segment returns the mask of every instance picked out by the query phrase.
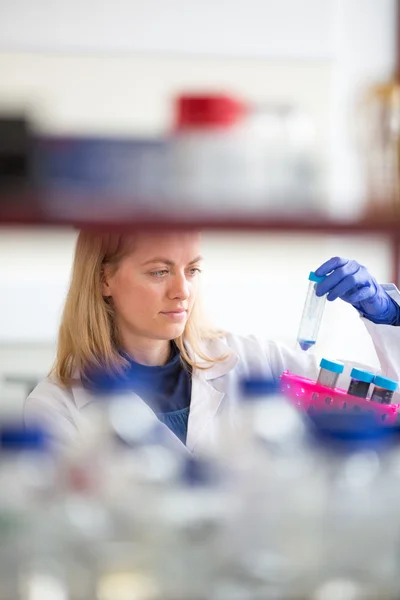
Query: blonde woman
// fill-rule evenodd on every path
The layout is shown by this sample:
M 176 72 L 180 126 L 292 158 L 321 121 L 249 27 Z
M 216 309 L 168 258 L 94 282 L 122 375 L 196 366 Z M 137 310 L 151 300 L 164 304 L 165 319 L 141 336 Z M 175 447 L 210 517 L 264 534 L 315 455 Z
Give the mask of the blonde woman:
M 59 442 L 68 442 L 77 438 L 87 416 L 88 405 L 96 400 L 96 382 L 99 374 L 112 382 L 114 378 L 125 378 L 132 383 L 132 391 L 145 403 L 156 419 L 164 424 L 167 435 L 175 435 L 191 452 L 216 442 L 220 435 L 221 415 L 228 415 L 233 424 L 235 419 L 235 385 L 241 377 L 254 373 L 277 379 L 285 369 L 311 377 L 318 374 L 314 356 L 292 350 L 276 342 L 259 340 L 255 337 L 243 337 L 210 329 L 202 320 L 198 303 L 198 289 L 202 262 L 200 233 L 140 233 L 129 235 L 81 232 L 77 241 L 71 280 L 60 327 L 55 365 L 49 376 L 37 386 L 26 401 L 25 419 L 39 418 L 47 422 Z M 320 275 L 330 273 L 323 283 L 329 299 L 340 297 L 353 303 L 365 317 L 383 325 L 367 322 L 367 326 L 378 348 L 384 374 L 393 377 L 392 366 L 385 357 L 385 346 L 397 345 L 398 306 L 384 289 L 356 262 L 343 259 L 332 259 L 318 269 Z

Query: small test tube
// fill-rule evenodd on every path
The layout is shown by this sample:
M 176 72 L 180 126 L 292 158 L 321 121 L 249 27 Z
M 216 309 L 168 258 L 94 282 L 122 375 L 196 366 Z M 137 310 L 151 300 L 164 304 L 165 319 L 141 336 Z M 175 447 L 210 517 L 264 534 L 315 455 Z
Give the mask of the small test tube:
M 326 295 L 319 297 L 316 294 L 316 286 L 326 278 L 327 276 L 317 277 L 314 272 L 310 272 L 309 278 L 309 285 L 299 328 L 297 339 L 301 349 L 306 351 L 313 346 L 316 342 L 317 337 L 324 310 L 326 299 Z
M 383 404 L 390 404 L 392 400 L 394 392 L 398 389 L 398 383 L 394 380 L 381 376 L 377 375 L 374 379 L 374 387 L 371 396 L 370 400 L 376 402 Z
M 368 393 L 370 385 L 374 379 L 375 375 L 372 373 L 361 369 L 353 368 L 350 374 L 351 380 L 348 389 L 347 393 L 354 396 L 361 398 L 367 398 Z
M 339 375 L 343 372 L 344 368 L 344 364 L 338 361 L 331 361 L 327 359 L 323 358 L 320 363 L 320 370 L 317 381 L 318 384 L 334 389 L 336 386 Z

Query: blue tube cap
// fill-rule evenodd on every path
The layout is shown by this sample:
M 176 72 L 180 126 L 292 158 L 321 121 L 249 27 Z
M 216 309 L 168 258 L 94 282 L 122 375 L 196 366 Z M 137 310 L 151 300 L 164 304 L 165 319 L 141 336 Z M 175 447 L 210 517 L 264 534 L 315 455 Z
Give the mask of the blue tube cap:
M 333 361 L 323 358 L 322 359 L 320 363 L 320 367 L 327 370 L 335 373 L 340 374 L 343 372 L 344 368 L 344 364 L 338 361 Z
M 317 276 L 314 271 L 313 273 L 311 270 L 308 280 L 314 282 L 319 283 L 325 280 L 326 276 Z
M 394 392 L 396 391 L 398 387 L 398 383 L 394 380 L 381 376 L 377 375 L 374 379 L 373 383 L 377 386 L 388 390 Z
M 47 450 L 49 446 L 49 437 L 47 433 L 42 427 L 30 425 L 25 427 L 20 425 L 13 425 L 9 424 L 0 427 L 0 452 L 5 451 L 11 451 L 15 452 L 20 451 L 40 451 Z
M 253 397 L 261 395 L 273 395 L 279 392 L 279 388 L 278 384 L 275 380 L 267 378 L 258 377 L 256 378 L 245 378 L 240 381 L 240 387 L 243 395 L 247 397 Z
M 355 368 L 353 368 L 350 374 L 351 378 L 367 383 L 371 383 L 374 379 L 374 374 L 370 372 L 363 370 Z

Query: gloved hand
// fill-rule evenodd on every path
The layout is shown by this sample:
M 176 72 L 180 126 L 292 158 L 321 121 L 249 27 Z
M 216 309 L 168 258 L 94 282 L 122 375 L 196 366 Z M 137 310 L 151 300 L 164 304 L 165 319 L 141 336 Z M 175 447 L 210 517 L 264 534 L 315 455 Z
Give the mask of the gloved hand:
M 332 301 L 339 298 L 351 304 L 366 318 L 375 323 L 393 325 L 400 325 L 400 307 L 387 293 L 368 271 L 365 267 L 355 261 L 335 256 L 319 267 L 314 273 L 318 276 L 328 276 L 316 286 L 317 297 L 327 294 L 327 300 Z

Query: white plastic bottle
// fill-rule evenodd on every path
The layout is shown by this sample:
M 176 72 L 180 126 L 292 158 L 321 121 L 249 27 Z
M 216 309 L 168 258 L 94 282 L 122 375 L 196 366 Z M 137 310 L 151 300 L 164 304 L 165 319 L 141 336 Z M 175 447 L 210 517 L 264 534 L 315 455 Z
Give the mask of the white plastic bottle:
M 312 418 L 315 427 L 313 451 L 319 465 L 319 471 L 324 473 L 324 496 L 320 534 L 322 539 L 318 577 L 314 579 L 315 592 L 308 595 L 314 600 L 329 599 L 335 597 L 366 599 L 381 598 L 390 599 L 398 597 L 398 550 L 400 542 L 400 530 L 397 524 L 397 504 L 399 489 L 392 460 L 396 454 L 392 452 L 398 443 L 396 430 L 380 426 L 371 415 L 359 413 L 352 414 L 342 411 L 337 413 L 316 413 Z
M 67 600 L 67 589 L 65 575 L 66 558 L 59 537 L 59 533 L 51 517 L 51 507 L 56 489 L 56 464 L 55 457 L 52 453 L 49 437 L 44 429 L 32 425 L 25 427 L 18 422 L 3 422 L 0 426 L 0 520 L 1 524 L 0 545 L 0 599 L 21 598 L 21 600 L 33 600 L 46 594 L 53 600 Z
M 310 534 L 312 525 L 319 522 L 319 514 L 314 509 L 320 498 L 321 486 L 314 467 L 313 458 L 307 448 L 307 426 L 300 413 L 281 396 L 276 382 L 261 377 L 242 381 L 241 388 L 240 419 L 236 436 L 236 449 L 231 450 L 229 482 L 232 491 L 231 498 L 235 498 L 238 505 L 237 510 L 226 531 L 227 541 L 224 546 L 231 548 L 231 573 L 241 573 L 242 583 L 248 581 L 248 597 L 295 597 L 294 592 L 301 593 L 301 577 L 311 576 L 320 550 L 317 539 Z
M 239 99 L 225 95 L 212 94 L 208 95 L 187 95 L 177 97 L 175 108 L 175 127 L 170 137 L 170 180 L 169 185 L 171 206 L 178 210 L 184 209 L 187 214 L 197 214 L 230 217 L 236 213 L 250 210 L 254 199 L 260 200 L 260 195 L 265 193 L 263 178 L 258 176 L 265 166 L 255 160 L 262 155 L 262 149 L 258 144 L 258 136 L 254 129 L 249 128 L 248 117 L 249 107 Z

